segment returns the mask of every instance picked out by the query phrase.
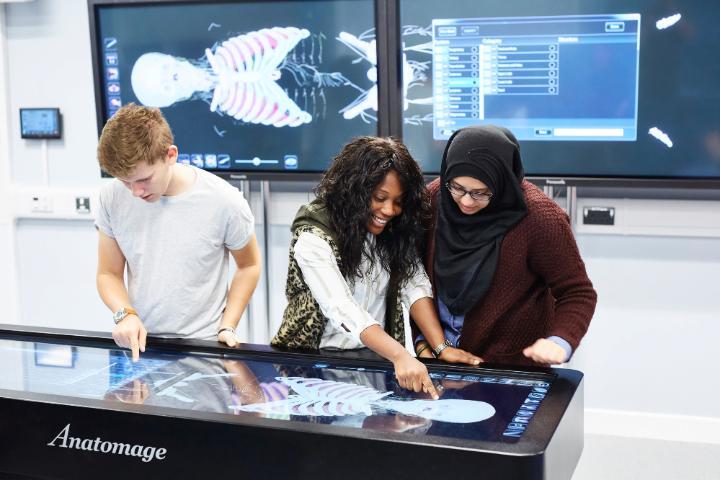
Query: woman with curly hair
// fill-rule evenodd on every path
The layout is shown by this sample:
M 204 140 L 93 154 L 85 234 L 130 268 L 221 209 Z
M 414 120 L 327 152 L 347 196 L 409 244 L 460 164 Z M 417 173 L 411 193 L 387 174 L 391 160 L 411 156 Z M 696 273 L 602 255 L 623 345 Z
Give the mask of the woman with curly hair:
M 433 305 L 431 285 L 420 260 L 425 232 L 430 216 L 430 206 L 420 169 L 403 144 L 390 138 L 357 137 L 345 146 L 315 189 L 316 199 L 299 210 L 293 222 L 286 293 L 288 302 L 279 331 L 271 342 L 275 346 L 310 349 L 352 349 L 368 347 L 393 363 L 400 386 L 417 392 L 424 391 L 437 399 L 437 394 L 424 365 L 404 349 L 405 331 L 402 309 L 403 304 L 427 339 L 441 343 L 444 337 Z M 457 348 L 447 348 L 441 360 L 478 365 L 480 359 Z

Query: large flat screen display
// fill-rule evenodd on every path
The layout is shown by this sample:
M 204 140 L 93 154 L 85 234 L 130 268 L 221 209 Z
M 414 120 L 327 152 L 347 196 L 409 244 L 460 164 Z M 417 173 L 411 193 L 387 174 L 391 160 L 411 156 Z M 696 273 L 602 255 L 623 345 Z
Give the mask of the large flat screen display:
M 241 354 L 227 355 L 145 352 L 138 363 L 133 363 L 127 350 L 0 339 L 0 355 L 7 362 L 0 372 L 0 390 L 8 390 L 98 401 L 109 406 L 120 403 L 162 407 L 167 414 L 181 416 L 188 411 L 266 418 L 284 422 L 318 423 L 356 429 L 452 439 L 513 444 L 519 441 L 551 387 L 554 378 L 546 373 L 528 374 L 477 369 L 476 374 L 433 370 L 431 376 L 441 392 L 440 399 L 434 401 L 423 395 L 400 388 L 391 369 L 354 367 L 334 361 L 252 357 Z
M 445 142 L 454 131 L 465 126 L 488 123 L 507 126 L 520 139 L 526 175 L 538 177 L 667 179 L 720 179 L 720 64 L 713 59 L 720 57 L 720 6 L 697 0 L 590 0 L 581 2 L 566 0 L 459 0 L 439 5 L 431 0 L 400 0 L 400 12 L 403 85 L 403 115 L 402 136 L 427 173 L 438 173 Z
M 311 173 L 324 171 L 340 148 L 354 136 L 377 134 L 377 91 L 375 11 L 374 0 L 336 0 L 208 2 L 194 1 L 119 2 L 104 0 L 90 0 L 98 121 L 100 127 L 123 105 L 131 102 L 160 108 L 171 126 L 180 152 L 178 160 L 218 173 L 242 172 Z

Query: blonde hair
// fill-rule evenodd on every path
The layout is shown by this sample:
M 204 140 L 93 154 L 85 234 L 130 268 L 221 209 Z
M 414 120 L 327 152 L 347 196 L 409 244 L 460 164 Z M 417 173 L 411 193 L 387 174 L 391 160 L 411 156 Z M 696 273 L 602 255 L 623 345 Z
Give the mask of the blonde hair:
M 141 162 L 147 162 L 150 166 L 158 160 L 164 158 L 174 141 L 171 129 L 159 109 L 141 106 L 131 103 L 120 108 L 108 121 L 104 127 L 98 143 L 97 155 L 100 166 L 104 171 L 113 176 L 122 178 L 127 177 L 134 168 Z

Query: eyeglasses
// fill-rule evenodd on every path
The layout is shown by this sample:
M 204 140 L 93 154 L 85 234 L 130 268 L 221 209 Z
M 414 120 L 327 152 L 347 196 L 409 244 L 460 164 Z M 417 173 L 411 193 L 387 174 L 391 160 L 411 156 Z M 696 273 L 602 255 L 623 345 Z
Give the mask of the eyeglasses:
M 490 192 L 470 191 L 466 190 L 462 187 L 450 181 L 448 181 L 445 185 L 448 190 L 453 197 L 460 199 L 466 195 L 469 195 L 471 199 L 477 202 L 489 202 L 493 194 Z

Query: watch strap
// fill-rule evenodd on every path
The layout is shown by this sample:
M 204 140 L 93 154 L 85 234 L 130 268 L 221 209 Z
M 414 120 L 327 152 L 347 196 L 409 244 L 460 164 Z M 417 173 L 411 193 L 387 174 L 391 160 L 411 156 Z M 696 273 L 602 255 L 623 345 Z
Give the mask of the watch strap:
M 127 316 L 132 314 L 138 316 L 138 312 L 134 308 L 129 306 L 125 306 L 113 314 L 113 319 L 116 324 L 123 320 Z
M 442 352 L 443 351 L 447 348 L 452 346 L 451 342 L 447 339 L 446 338 L 443 342 L 434 348 L 433 347 L 433 352 L 437 358 L 438 357 L 439 357 Z

